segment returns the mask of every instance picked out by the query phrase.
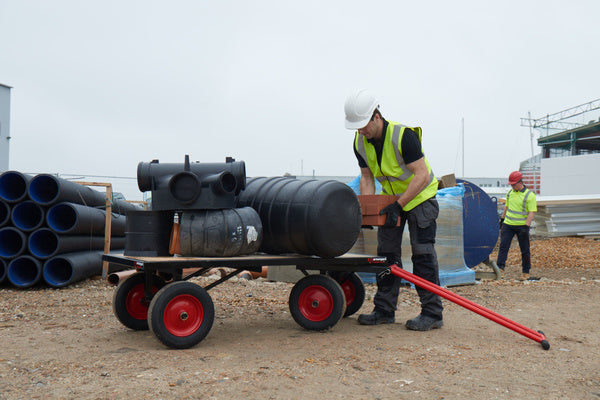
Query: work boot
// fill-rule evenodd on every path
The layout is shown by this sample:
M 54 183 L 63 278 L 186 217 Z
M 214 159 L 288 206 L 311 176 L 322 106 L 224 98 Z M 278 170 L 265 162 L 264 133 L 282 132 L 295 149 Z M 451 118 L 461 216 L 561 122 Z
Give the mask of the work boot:
M 519 276 L 519 281 L 525 281 L 529 280 L 530 276 L 530 274 L 528 273 L 522 273 L 520 277 Z
M 363 325 L 373 325 L 389 323 L 394 323 L 395 321 L 394 312 L 388 313 L 375 309 L 372 313 L 368 314 L 361 314 L 358 318 L 358 322 Z
M 405 325 L 407 329 L 411 330 L 420 331 L 426 331 L 437 328 L 441 328 L 443 325 L 443 320 L 421 314 L 420 313 L 417 317 L 407 321 Z

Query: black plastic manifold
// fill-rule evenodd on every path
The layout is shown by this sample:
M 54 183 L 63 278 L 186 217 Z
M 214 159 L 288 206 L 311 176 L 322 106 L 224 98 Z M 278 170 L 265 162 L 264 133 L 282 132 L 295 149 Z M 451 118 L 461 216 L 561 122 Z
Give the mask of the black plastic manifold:
M 225 163 L 190 163 L 189 155 L 185 155 L 185 160 L 184 164 L 172 163 L 160 164 L 158 160 L 154 160 L 150 163 L 140 162 L 137 169 L 138 188 L 143 192 L 152 191 L 152 211 L 168 210 L 225 209 L 226 208 L 235 208 L 237 195 L 245 188 L 246 180 L 245 163 L 241 161 L 237 162 L 232 157 L 227 157 Z

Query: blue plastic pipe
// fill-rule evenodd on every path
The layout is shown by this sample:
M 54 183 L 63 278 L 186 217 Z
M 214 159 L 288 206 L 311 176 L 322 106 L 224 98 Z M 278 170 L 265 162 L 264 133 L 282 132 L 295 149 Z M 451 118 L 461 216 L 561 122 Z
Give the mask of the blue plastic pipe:
M 96 208 L 88 207 L 78 204 L 66 202 L 62 202 L 51 207 L 48 211 L 46 217 L 47 225 L 57 233 L 73 235 L 77 234 L 98 235 L 104 235 L 105 229 L 106 215 L 105 211 Z M 111 214 L 111 236 L 125 236 L 126 217 L 122 215 Z
M 31 200 L 27 200 L 13 206 L 11 214 L 11 219 L 15 227 L 25 232 L 30 232 L 42 226 L 45 219 L 45 208 Z
M 69 253 L 54 257 L 46 261 L 43 266 L 43 278 L 48 285 L 59 288 L 64 287 L 75 282 L 92 277 L 92 276 L 101 275 L 102 271 L 102 259 L 103 251 L 99 251 L 89 252 L 81 252 Z
M 37 174 L 30 182 L 28 188 L 29 197 L 34 201 L 42 205 L 49 206 L 61 202 L 67 202 L 85 205 L 91 207 L 104 207 L 106 204 L 106 194 L 92 189 L 89 187 L 48 174 Z M 139 207 L 121 200 L 115 200 L 112 205 L 112 212 L 124 215 L 130 210 L 139 210 Z
M 15 258 L 8 264 L 8 279 L 13 285 L 19 288 L 28 288 L 34 285 L 40 281 L 42 277 L 42 264 L 36 258 L 26 255 Z
M 37 174 L 31 181 L 29 185 L 28 192 L 31 199 L 40 204 L 49 206 L 60 201 L 67 201 L 90 206 L 105 206 L 105 196 L 101 193 L 90 188 L 49 174 Z
M 6 171 L 0 175 L 0 198 L 9 203 L 15 203 L 27 199 L 28 193 L 28 185 L 32 178 L 30 175 L 25 174 L 15 171 Z
M 1 284 L 5 281 L 7 274 L 7 265 L 4 259 L 0 259 L 0 284 Z
M 0 228 L 0 257 L 8 258 L 12 258 L 17 257 L 25 251 L 27 247 L 27 235 L 18 229 L 11 227 Z
M 11 212 L 11 208 L 8 203 L 2 200 L 0 200 L 0 227 L 7 225 L 10 221 Z
M 104 250 L 104 236 L 74 235 L 60 235 L 47 228 L 41 228 L 31 233 L 29 237 L 28 244 L 30 253 L 34 256 L 41 259 L 46 259 L 61 254 L 82 251 Z M 111 239 L 111 249 L 123 249 L 125 242 L 125 237 L 115 237 Z

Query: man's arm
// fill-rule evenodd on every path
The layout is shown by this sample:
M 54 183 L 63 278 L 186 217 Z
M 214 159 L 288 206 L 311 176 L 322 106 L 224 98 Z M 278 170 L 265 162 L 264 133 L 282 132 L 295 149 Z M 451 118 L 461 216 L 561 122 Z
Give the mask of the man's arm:
M 526 223 L 527 226 L 531 226 L 531 224 L 534 218 L 535 214 L 535 212 L 534 211 L 530 211 L 528 214 L 527 218 Z
M 535 213 L 537 210 L 537 202 L 535 196 L 533 192 L 531 192 L 527 199 L 526 207 L 526 211 L 528 212 L 526 223 L 527 226 L 531 226 L 531 224 L 534 219 Z
M 426 188 L 430 180 L 428 168 L 424 156 L 419 159 L 406 165 L 407 167 L 414 175 L 405 192 L 399 197 L 398 202 L 403 208 L 422 191 Z
M 361 195 L 370 195 L 375 194 L 375 188 L 374 177 L 370 169 L 368 168 L 360 168 L 361 174 L 360 182 L 359 186 Z

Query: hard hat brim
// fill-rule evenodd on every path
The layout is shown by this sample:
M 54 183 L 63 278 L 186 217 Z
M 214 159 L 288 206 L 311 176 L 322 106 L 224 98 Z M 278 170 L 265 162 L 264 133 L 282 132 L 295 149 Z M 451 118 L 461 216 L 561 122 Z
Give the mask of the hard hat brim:
M 347 119 L 345 119 L 345 125 L 346 129 L 353 130 L 357 130 L 362 128 L 366 126 L 369 122 L 371 118 L 372 117 L 367 117 L 366 119 L 357 121 L 350 121 Z
M 509 175 L 508 182 L 511 185 L 513 185 L 517 183 L 521 180 L 523 179 L 523 175 L 518 171 L 514 171 Z

